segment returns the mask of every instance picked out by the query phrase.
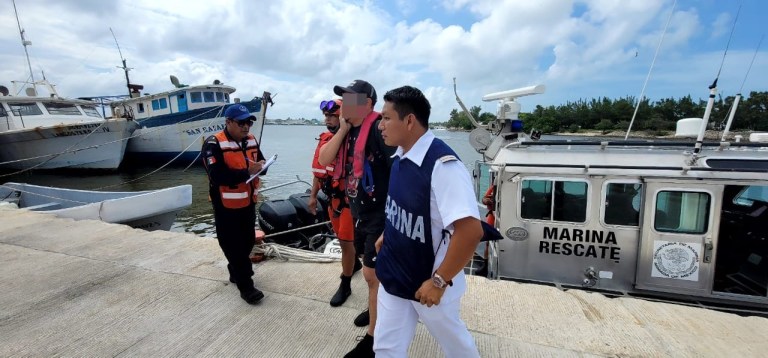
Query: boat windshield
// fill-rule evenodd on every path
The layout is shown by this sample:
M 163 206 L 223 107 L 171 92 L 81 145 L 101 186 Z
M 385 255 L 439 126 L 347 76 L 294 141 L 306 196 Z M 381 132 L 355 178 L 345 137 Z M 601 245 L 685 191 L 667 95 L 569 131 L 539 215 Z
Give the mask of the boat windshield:
M 101 114 L 98 111 L 94 106 L 82 106 L 83 111 L 87 116 L 102 118 Z
M 43 103 L 49 113 L 53 115 L 82 115 L 78 108 L 73 104 L 63 103 L 56 103 L 50 102 L 52 103 Z
M 756 202 L 768 203 L 768 187 L 760 186 L 747 186 L 733 199 L 733 203 L 738 205 L 750 207 Z
M 36 103 L 9 103 L 12 113 L 17 116 L 43 115 L 42 111 Z

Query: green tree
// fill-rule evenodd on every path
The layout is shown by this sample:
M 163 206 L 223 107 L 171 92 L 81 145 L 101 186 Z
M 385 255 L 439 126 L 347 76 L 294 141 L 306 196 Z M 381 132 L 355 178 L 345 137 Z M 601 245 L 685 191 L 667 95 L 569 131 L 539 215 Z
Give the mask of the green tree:
M 602 119 L 594 128 L 600 130 L 602 134 L 606 134 L 611 131 L 614 127 L 614 124 L 608 119 Z

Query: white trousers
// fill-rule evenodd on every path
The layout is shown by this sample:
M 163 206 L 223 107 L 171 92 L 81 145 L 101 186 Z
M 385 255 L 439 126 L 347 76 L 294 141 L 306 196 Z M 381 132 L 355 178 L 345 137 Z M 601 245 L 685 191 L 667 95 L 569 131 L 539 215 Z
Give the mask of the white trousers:
M 417 322 L 419 317 L 430 333 L 438 342 L 446 357 L 466 358 L 480 357 L 472 336 L 459 316 L 460 298 L 447 302 L 441 301 L 439 305 L 428 307 L 416 301 L 407 300 L 388 294 L 380 284 L 377 299 L 377 317 L 374 334 L 374 350 L 377 358 L 400 358 L 408 356 L 407 351 L 414 336 Z

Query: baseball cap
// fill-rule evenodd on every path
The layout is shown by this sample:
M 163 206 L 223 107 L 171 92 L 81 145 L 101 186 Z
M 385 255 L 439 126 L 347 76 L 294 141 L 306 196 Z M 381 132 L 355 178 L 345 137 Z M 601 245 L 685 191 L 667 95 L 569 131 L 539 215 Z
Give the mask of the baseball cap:
M 345 87 L 339 86 L 334 86 L 334 92 L 336 95 L 343 96 L 344 93 L 350 93 L 365 94 L 367 98 L 372 99 L 372 103 L 375 104 L 377 100 L 376 92 L 374 88 L 371 84 L 366 81 L 357 79 L 359 80 L 355 80 Z
M 230 119 L 234 120 L 239 121 L 245 120 L 254 117 L 243 104 L 236 104 L 227 108 L 224 113 L 224 117 Z

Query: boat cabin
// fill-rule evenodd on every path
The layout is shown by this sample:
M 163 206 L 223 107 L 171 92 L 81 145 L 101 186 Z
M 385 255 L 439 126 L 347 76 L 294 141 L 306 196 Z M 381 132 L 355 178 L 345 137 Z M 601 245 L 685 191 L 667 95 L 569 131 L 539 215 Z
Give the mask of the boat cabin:
M 103 117 L 93 102 L 88 101 L 63 98 L 59 97 L 52 85 L 44 81 L 37 81 L 33 87 L 27 87 L 25 92 L 26 96 L 13 95 L 22 92 L 15 90 L 11 93 L 6 87 L 0 85 L 0 131 L 5 131 L 70 124 L 102 121 Z M 49 96 L 42 96 L 37 92 L 40 86 L 48 88 Z
M 722 305 L 747 306 L 763 311 L 768 307 L 768 218 L 768 142 L 702 142 L 703 130 L 697 141 L 603 141 L 535 140 L 523 133 L 515 97 L 542 92 L 543 88 L 532 87 L 485 96 L 483 100 L 501 100 L 498 121 L 491 129 L 498 133 L 491 141 L 490 132 L 481 126 L 470 134 L 470 141 L 485 159 L 477 163 L 474 172 L 477 194 L 485 193 L 489 185 L 495 185 L 495 225 L 504 238 L 489 244 L 488 277 L 549 284 L 565 288 L 583 288 L 621 295 L 651 296 Z
M 598 143 L 576 145 L 559 142 L 551 143 L 514 144 L 500 151 L 493 161 L 478 165 L 478 172 L 488 172 L 489 183 L 497 186 L 496 226 L 506 238 L 494 244 L 490 265 L 493 277 L 552 283 L 567 287 L 583 287 L 623 293 L 644 293 L 661 292 L 708 299 L 741 301 L 768 304 L 768 226 L 764 224 L 768 218 L 768 148 L 732 148 L 728 150 L 708 152 L 694 165 L 690 165 L 691 153 L 678 146 L 660 149 L 659 145 L 614 146 Z
M 124 117 L 139 120 L 166 114 L 180 113 L 198 109 L 219 106 L 230 103 L 230 94 L 236 91 L 234 87 L 223 85 L 198 85 L 196 86 L 185 86 L 169 91 L 111 102 L 110 106 L 115 117 Z

